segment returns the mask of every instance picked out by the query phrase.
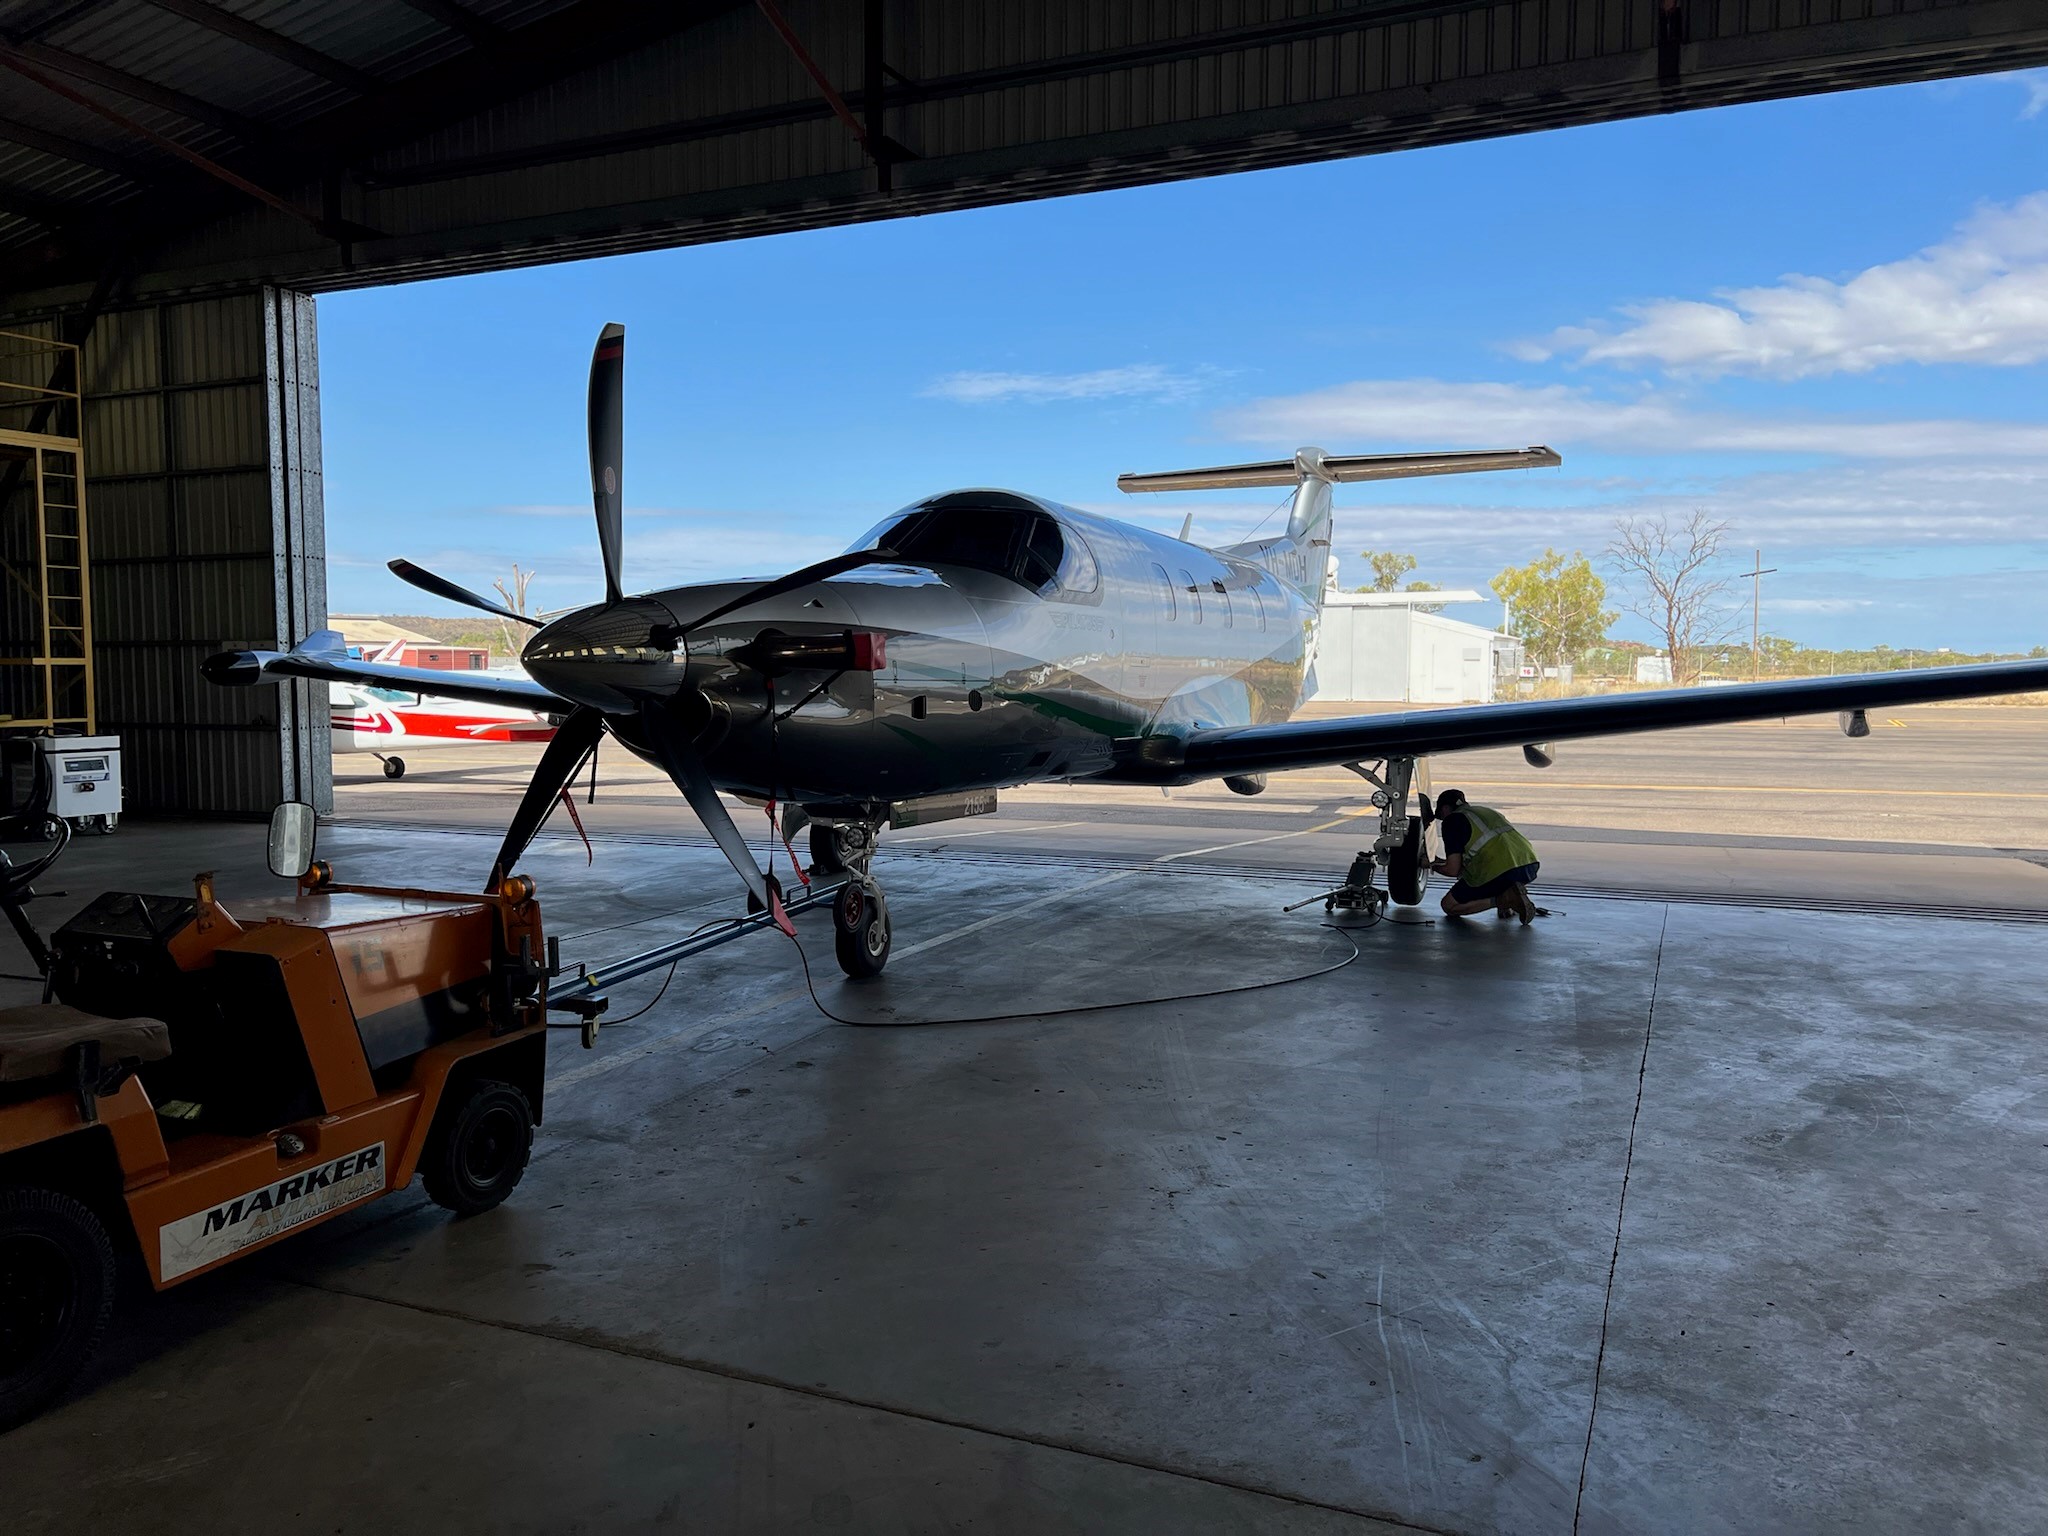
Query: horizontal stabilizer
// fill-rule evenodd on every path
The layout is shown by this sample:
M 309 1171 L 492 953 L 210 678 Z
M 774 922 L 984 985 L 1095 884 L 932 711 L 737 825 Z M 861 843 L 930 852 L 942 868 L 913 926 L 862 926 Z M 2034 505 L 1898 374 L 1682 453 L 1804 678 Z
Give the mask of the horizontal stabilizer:
M 1127 493 L 1283 487 L 1311 478 L 1340 483 L 1559 466 L 1562 457 L 1549 447 L 1532 446 L 1517 450 L 1463 451 L 1366 455 L 1328 455 L 1317 449 L 1304 448 L 1293 459 L 1222 467 L 1118 476 L 1117 487 Z

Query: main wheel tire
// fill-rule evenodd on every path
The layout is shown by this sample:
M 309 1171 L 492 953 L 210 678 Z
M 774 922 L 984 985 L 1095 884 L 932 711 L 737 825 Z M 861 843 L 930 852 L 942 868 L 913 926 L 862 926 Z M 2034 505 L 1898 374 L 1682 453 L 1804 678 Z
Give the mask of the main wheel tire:
M 453 1090 L 454 1097 L 444 1099 L 419 1168 L 426 1192 L 434 1202 L 459 1216 L 474 1215 L 503 1203 L 520 1181 L 530 1158 L 534 1122 L 530 1104 L 521 1089 L 500 1080 L 478 1079 Z
M 103 1225 L 86 1206 L 69 1196 L 39 1187 L 0 1188 L 0 1432 L 32 1417 L 77 1376 L 99 1342 L 111 1312 L 116 1281 L 114 1250 Z
M 835 955 L 843 972 L 851 979 L 869 979 L 882 973 L 892 948 L 892 935 L 886 906 L 878 890 L 855 879 L 842 888 L 833 901 Z
M 406 770 L 406 766 L 402 757 L 391 756 L 383 759 L 382 770 L 385 777 L 392 780 L 402 779 Z
M 1409 818 L 1407 833 L 1402 844 L 1389 852 L 1387 868 L 1388 891 L 1393 901 L 1404 906 L 1418 905 L 1425 897 L 1429 873 L 1423 861 L 1423 827 L 1421 817 Z

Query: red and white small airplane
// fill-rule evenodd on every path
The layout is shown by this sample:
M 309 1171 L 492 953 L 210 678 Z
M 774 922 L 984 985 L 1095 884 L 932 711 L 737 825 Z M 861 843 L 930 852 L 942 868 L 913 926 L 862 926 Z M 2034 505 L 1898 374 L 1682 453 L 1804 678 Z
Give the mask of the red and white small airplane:
M 381 761 L 385 777 L 396 780 L 406 773 L 406 761 L 396 750 L 402 743 L 414 750 L 515 743 L 547 743 L 555 734 L 555 725 L 543 715 L 505 705 L 470 703 L 365 683 L 330 683 L 330 726 L 332 750 L 337 753 L 369 752 Z M 395 641 L 363 660 L 397 664 L 404 641 Z

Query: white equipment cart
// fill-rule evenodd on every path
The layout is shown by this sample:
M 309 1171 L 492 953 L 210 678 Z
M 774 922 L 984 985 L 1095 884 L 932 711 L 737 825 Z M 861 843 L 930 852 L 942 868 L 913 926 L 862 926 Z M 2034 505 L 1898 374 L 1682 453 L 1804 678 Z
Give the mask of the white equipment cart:
M 77 831 L 113 832 L 122 808 L 121 745 L 118 735 L 95 736 L 57 736 L 36 738 L 49 795 L 48 813 L 69 820 Z

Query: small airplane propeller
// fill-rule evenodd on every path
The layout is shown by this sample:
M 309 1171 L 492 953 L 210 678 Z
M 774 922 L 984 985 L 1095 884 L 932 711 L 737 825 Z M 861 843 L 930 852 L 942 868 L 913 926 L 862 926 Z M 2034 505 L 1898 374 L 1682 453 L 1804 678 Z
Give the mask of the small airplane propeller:
M 519 615 L 404 560 L 390 562 L 394 574 L 424 590 L 539 629 L 526 654 L 531 667 L 548 660 L 549 685 L 571 698 L 585 691 L 596 703 L 579 699 L 559 723 L 511 819 L 491 874 L 492 888 L 510 874 L 574 777 L 609 729 L 625 728 L 662 765 L 759 905 L 773 913 L 779 925 L 792 933 L 773 875 L 763 871 L 720 797 L 696 742 L 711 705 L 687 680 L 673 696 L 610 683 L 586 690 L 576 688 L 574 656 L 590 653 L 592 636 L 621 634 L 644 623 L 648 600 L 626 597 L 622 583 L 622 476 L 624 327 L 608 323 L 598 337 L 591 364 L 587 412 L 593 504 L 606 587 L 605 601 L 547 624 Z M 671 651 L 692 630 L 751 604 L 864 565 L 895 558 L 887 549 L 835 556 L 750 588 L 685 623 L 647 623 L 644 646 Z
M 624 326 L 610 322 L 602 328 L 593 356 L 588 389 L 587 420 L 593 501 L 608 604 L 622 599 L 622 482 Z
M 451 581 L 401 558 L 387 562 L 388 568 L 402 580 L 422 590 L 502 618 L 538 629 L 542 627 L 543 621 L 487 599 Z

